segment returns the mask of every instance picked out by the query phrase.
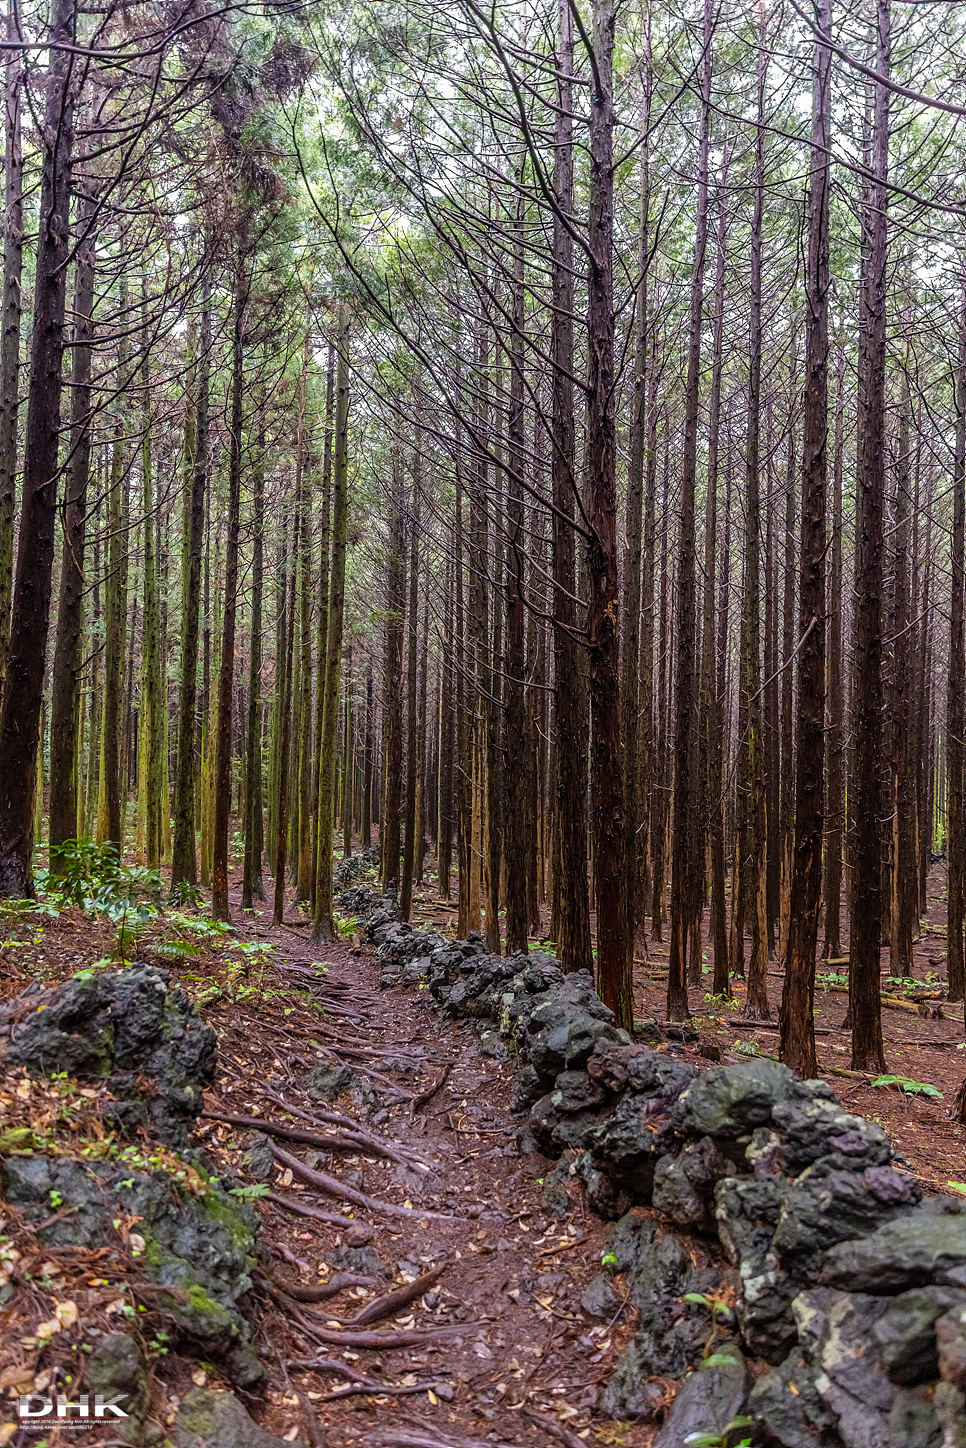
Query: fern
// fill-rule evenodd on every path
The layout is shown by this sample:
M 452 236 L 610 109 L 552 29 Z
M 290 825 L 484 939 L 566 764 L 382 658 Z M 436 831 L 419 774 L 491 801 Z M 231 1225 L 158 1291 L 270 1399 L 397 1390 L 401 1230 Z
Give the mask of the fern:
M 201 955 L 201 951 L 198 945 L 188 941 L 181 940 L 161 941 L 154 948 L 156 954 L 166 959 L 179 960 L 184 960 Z

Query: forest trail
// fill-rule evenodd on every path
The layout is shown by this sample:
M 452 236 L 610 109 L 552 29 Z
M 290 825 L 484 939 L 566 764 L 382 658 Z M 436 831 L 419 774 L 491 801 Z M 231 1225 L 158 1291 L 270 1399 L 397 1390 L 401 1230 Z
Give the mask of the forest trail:
M 317 949 L 292 899 L 282 927 L 271 925 L 269 908 L 242 912 L 237 869 L 228 880 L 232 926 L 165 904 L 146 921 L 127 964 L 163 967 L 217 1037 L 217 1064 L 190 1145 L 203 1147 L 225 1189 L 247 1197 L 261 1221 L 262 1254 L 244 1310 L 268 1381 L 245 1391 L 228 1360 L 185 1337 L 172 1340 L 135 1259 L 90 1237 L 56 1257 L 63 1280 L 53 1272 L 36 1242 L 21 1234 L 20 1296 L 7 1301 L 2 1325 L 22 1350 L 3 1378 L 10 1396 L 85 1372 L 87 1347 L 62 1335 L 38 1341 L 37 1317 L 51 1318 L 51 1294 L 76 1307 L 90 1342 L 112 1330 L 116 1311 L 138 1312 L 152 1379 L 150 1418 L 189 1448 L 242 1448 L 230 1435 L 184 1436 L 183 1421 L 202 1388 L 233 1393 L 273 1438 L 318 1448 L 494 1448 L 598 1445 L 607 1448 L 651 1448 L 657 1426 L 616 1421 L 599 1410 L 604 1388 L 640 1325 L 627 1278 L 600 1276 L 610 1226 L 589 1209 L 579 1179 L 517 1148 L 521 1116 L 510 1108 L 519 1063 L 481 1019 L 447 1020 L 416 981 L 382 989 L 384 966 L 372 945 L 345 938 Z M 838 1067 L 843 998 L 832 968 L 821 971 L 818 1015 L 823 1073 L 847 1108 L 883 1122 L 928 1194 L 962 1177 L 962 1127 L 948 1118 L 963 1025 L 934 1001 L 942 945 L 940 924 L 929 922 L 917 947 L 917 992 L 925 996 L 926 1014 L 900 995 L 885 1013 L 891 1069 L 930 1082 L 933 1096 L 883 1089 Z M 103 915 L 59 906 L 56 898 L 12 924 L 0 961 L 0 996 L 43 991 L 117 967 L 118 926 Z M 44 1131 L 53 1099 L 67 1133 L 54 1151 L 120 1160 L 104 1133 L 105 1090 L 61 1077 L 30 1082 L 7 1070 L 1 1096 L 13 1135 Z M 743 1021 L 744 983 L 736 980 L 732 1007 L 694 988 L 692 1027 L 665 1030 L 657 1048 L 698 1068 L 774 1051 L 774 1024 Z M 635 970 L 635 1016 L 660 1020 L 664 946 L 649 941 L 649 958 Z M 413 897 L 413 923 L 452 933 L 451 911 L 430 875 Z M 47 1445 L 118 1440 L 55 1431 Z M 650 1378 L 663 1407 L 677 1392 L 676 1380 Z M 144 1143 L 135 1136 L 129 1160 L 144 1170 Z M 162 1167 L 184 1173 L 185 1160 L 161 1153 Z M 110 1252 L 106 1278 L 86 1276 Z M 941 892 L 930 892 L 933 915 L 941 913 Z
M 295 1284 L 300 1301 L 276 1294 L 261 1332 L 275 1352 L 266 1413 L 255 1413 L 271 1431 L 326 1445 L 361 1442 L 372 1448 L 488 1443 L 551 1445 L 619 1441 L 598 1436 L 593 1409 L 630 1331 L 623 1304 L 606 1318 L 593 1317 L 579 1305 L 583 1289 L 599 1271 L 606 1225 L 586 1209 L 575 1181 L 569 1204 L 558 1187 L 552 1212 L 542 1202 L 543 1182 L 519 1157 L 509 1104 L 514 1064 L 485 1055 L 473 1030 L 440 1021 L 426 996 L 403 989 L 382 993 L 370 947 L 310 947 L 307 930 L 257 923 L 252 936 L 274 946 L 256 1005 L 234 1004 L 206 1013 L 219 1035 L 218 1074 L 207 1100 L 201 1139 L 213 1156 L 235 1172 L 254 1133 L 215 1116 L 251 1117 L 326 1137 L 337 1113 L 348 1129 L 374 1134 L 407 1162 L 359 1150 L 322 1151 L 278 1137 L 272 1199 L 258 1203 L 277 1284 Z M 366 1340 L 318 1341 L 377 1298 L 436 1271 L 421 1296 L 366 1328 Z M 340 1201 L 299 1179 L 293 1157 L 394 1213 Z M 349 1075 L 348 1093 L 330 1105 L 304 1087 L 305 1074 L 316 1067 Z M 306 1305 L 307 1290 L 333 1281 L 340 1270 L 369 1278 L 314 1305 Z M 295 986 L 307 987 L 325 1015 L 278 995 Z M 342 1218 L 328 1223 L 291 1210 L 283 1201 Z M 650 1440 L 643 1426 L 618 1439 L 629 1448 Z M 232 889 L 233 917 L 242 920 Z

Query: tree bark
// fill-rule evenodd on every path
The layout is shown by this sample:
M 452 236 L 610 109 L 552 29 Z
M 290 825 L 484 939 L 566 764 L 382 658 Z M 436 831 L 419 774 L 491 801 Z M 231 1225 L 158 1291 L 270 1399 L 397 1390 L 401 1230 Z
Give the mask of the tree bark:
M 0 327 L 0 697 L 6 673 L 13 586 L 13 553 L 19 398 L 19 357 L 21 332 L 23 248 L 23 190 L 21 132 L 22 53 L 16 48 L 8 51 L 5 67 L 5 187 L 4 270 Z M 15 0 L 10 0 L 6 26 L 8 41 L 17 39 L 18 22 Z
M 21 516 L 9 653 L 0 717 L 0 896 L 31 899 L 34 893 L 32 857 L 37 760 L 50 606 L 56 508 L 67 264 L 69 249 L 68 219 L 71 177 L 73 42 L 75 26 L 75 0 L 55 0 L 42 134 L 42 170 Z
M 289 809 L 289 781 L 291 753 L 292 697 L 294 677 L 294 643 L 296 606 L 298 537 L 301 520 L 300 499 L 297 492 L 294 514 L 294 527 L 288 589 L 288 606 L 285 630 L 284 677 L 280 721 L 278 792 L 275 815 L 276 823 L 273 924 L 278 925 L 284 921 L 285 887 Z
M 845 734 L 842 635 L 842 590 L 843 578 L 842 499 L 844 448 L 844 351 L 838 349 L 835 436 L 833 470 L 832 529 L 828 607 L 828 720 L 826 754 L 827 789 L 824 888 L 825 936 L 823 958 L 839 958 L 842 953 L 840 927 L 845 809 Z
M 333 910 L 332 861 L 334 825 L 335 754 L 340 692 L 341 653 L 343 640 L 347 530 L 349 504 L 348 485 L 349 353 L 349 318 L 347 305 L 343 302 L 339 307 L 333 481 L 332 552 L 326 654 L 326 681 L 319 786 L 318 847 L 316 901 L 312 938 L 314 943 L 337 938 Z
M 405 545 L 401 461 L 397 453 L 393 459 L 393 489 L 389 545 L 384 664 L 384 685 L 385 783 L 380 831 L 382 884 L 384 889 L 399 882 L 400 846 L 400 812 L 402 796 L 402 678 L 403 632 L 405 609 Z
M 413 492 L 409 523 L 410 543 L 409 587 L 406 648 L 406 698 L 407 704 L 405 804 L 402 877 L 400 895 L 400 916 L 407 921 L 411 913 L 415 856 L 416 804 L 416 772 L 418 625 L 419 584 L 420 470 L 417 439 L 413 470 Z
M 214 919 L 229 920 L 228 841 L 229 830 L 234 662 L 238 585 L 242 431 L 244 423 L 243 400 L 245 321 L 250 281 L 247 272 L 247 243 L 243 228 L 238 238 L 234 287 L 228 505 L 221 660 L 219 675 L 217 730 L 215 750 L 213 848 L 212 853 L 212 915 Z
M 202 304 L 196 394 L 188 397 L 185 427 L 185 461 L 191 496 L 184 516 L 188 534 L 184 540 L 182 574 L 182 610 L 181 671 L 177 726 L 177 770 L 174 794 L 174 825 L 172 845 L 171 889 L 183 884 L 194 886 L 198 883 L 195 828 L 195 740 L 202 561 L 208 464 L 208 420 L 212 334 L 210 271 L 206 270 L 202 284 Z
M 506 632 L 504 682 L 504 777 L 508 782 L 503 809 L 503 836 L 506 877 L 506 954 L 527 953 L 528 919 L 526 892 L 526 760 L 524 690 L 524 548 L 523 471 L 525 464 L 524 395 L 524 205 L 522 191 L 518 195 L 514 228 L 511 288 L 512 317 L 508 427 L 506 594 Z
M 964 956 L 964 882 L 966 878 L 964 812 L 964 732 L 966 728 L 966 647 L 964 643 L 964 535 L 966 531 L 966 280 L 962 286 L 958 349 L 958 363 L 954 382 L 956 411 L 953 478 L 953 521 L 950 550 L 951 576 L 949 666 L 947 690 L 947 772 L 946 795 L 947 825 L 947 985 L 950 1000 L 962 1000 L 966 967 Z
M 330 338 L 327 357 L 321 517 L 319 521 L 319 539 L 318 620 L 316 638 L 317 667 L 316 674 L 313 792 L 311 905 L 314 916 L 318 869 L 318 787 L 321 755 L 326 671 L 321 662 L 324 658 L 327 643 L 331 538 L 332 449 L 334 424 L 335 370 L 335 344 Z
M 648 435 L 652 320 L 649 314 L 650 181 L 648 148 L 642 150 L 640 230 L 638 251 L 637 326 L 634 367 L 634 389 L 631 410 L 625 517 L 624 595 L 622 617 L 622 713 L 624 761 L 624 859 L 627 930 L 628 970 L 632 976 L 635 944 L 640 934 L 643 913 L 639 908 L 640 873 L 638 855 L 640 796 L 638 785 L 640 769 L 638 724 L 641 698 L 642 543 L 644 510 L 644 480 Z M 651 84 L 649 41 L 650 15 L 649 11 L 642 128 L 646 135 L 650 126 Z
M 705 0 L 698 148 L 697 215 L 691 282 L 682 468 L 681 515 L 676 604 L 677 635 L 674 716 L 675 723 L 669 967 L 666 1016 L 671 1020 L 684 1020 L 690 1017 L 686 971 L 687 935 L 693 896 L 693 871 L 701 867 L 689 846 L 695 792 L 691 775 L 694 737 L 696 625 L 696 561 L 695 506 L 704 274 L 707 248 L 708 168 L 710 120 L 712 10 L 710 0 Z
M 252 533 L 253 537 L 251 633 L 248 711 L 245 760 L 245 820 L 242 899 L 242 910 L 253 910 L 255 899 L 264 900 L 265 896 L 262 874 L 261 812 L 262 806 L 262 743 L 261 739 L 262 693 L 261 679 L 262 669 L 263 558 L 265 515 L 265 470 L 266 458 L 265 397 L 263 388 L 259 398 L 256 443 L 253 473 Z
M 574 197 L 573 124 L 572 118 L 573 18 L 569 0 L 558 0 L 557 110 L 555 121 L 551 347 L 553 374 L 551 443 L 552 451 L 554 626 L 555 850 L 553 915 L 558 957 L 565 972 L 593 969 L 586 849 L 586 695 L 580 675 L 580 646 L 574 635 L 577 617 L 574 601 L 576 548 L 573 522 L 576 506 L 574 402 L 574 248 L 570 228 Z
M 882 646 L 883 522 L 884 500 L 885 402 L 889 89 L 884 83 L 875 85 L 875 125 L 872 170 L 865 216 L 866 260 L 862 282 L 862 319 L 858 358 L 859 418 L 856 525 L 857 551 L 852 735 L 855 741 L 855 779 L 851 790 L 854 875 L 850 960 L 849 1004 L 852 1032 L 852 1070 L 884 1071 L 880 997 L 881 884 Z M 890 26 L 889 0 L 877 0 L 877 73 L 888 78 Z
M 830 35 L 830 0 L 815 0 L 814 21 L 817 32 L 813 68 L 813 104 L 809 182 L 809 234 L 806 277 L 806 335 L 799 601 L 800 626 L 804 639 L 798 654 L 795 797 L 795 825 L 788 941 L 782 1002 L 779 1015 L 782 1060 L 806 1080 L 818 1075 L 813 1012 L 814 980 L 820 903 L 824 805 L 825 641 L 825 581 L 828 408 L 828 342 L 831 49 L 822 40 Z
M 52 677 L 50 745 L 51 753 L 49 816 L 49 842 L 52 849 L 79 835 L 77 741 L 81 714 L 80 677 L 83 630 L 83 609 L 87 498 L 91 450 L 90 421 L 95 254 L 93 228 L 94 198 L 86 191 L 81 195 L 77 217 L 79 236 L 75 261 L 71 371 L 71 413 L 70 458 L 65 502 L 60 587 Z M 51 870 L 56 870 L 56 856 L 51 854 Z
M 909 356 L 903 357 L 900 388 L 896 474 L 894 590 L 891 630 L 893 671 L 892 676 L 893 765 L 895 812 L 893 880 L 893 917 L 890 938 L 892 975 L 899 976 L 913 975 L 913 940 L 918 919 L 918 865 L 916 835 L 916 771 L 914 751 L 917 719 L 913 698 L 912 664 L 914 643 L 911 620 L 910 577 L 910 517 L 912 485 L 910 459 L 911 407 L 908 376 Z
M 592 737 L 593 848 L 597 906 L 597 987 L 603 1001 L 614 1012 L 617 1026 L 632 1029 L 633 993 L 627 942 L 627 918 L 624 867 L 624 809 L 620 727 L 620 692 L 614 392 L 613 228 L 614 224 L 613 138 L 615 121 L 612 90 L 615 0 L 596 0 L 593 12 L 593 62 L 595 93 L 590 122 L 590 201 L 588 235 L 588 343 L 587 484 L 591 533 L 586 559 L 589 588 L 588 627 Z

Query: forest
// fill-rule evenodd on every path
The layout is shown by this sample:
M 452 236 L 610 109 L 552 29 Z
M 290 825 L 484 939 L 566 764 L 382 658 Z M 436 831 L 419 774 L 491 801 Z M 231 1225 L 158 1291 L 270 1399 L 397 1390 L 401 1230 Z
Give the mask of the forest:
M 819 1076 L 894 1129 L 940 1133 L 913 1162 L 928 1191 L 964 1172 L 966 940 L 966 15 L 942 0 L 515 0 L 376 0 L 363 6 L 310 0 L 9 0 L 0 44 L 5 115 L 3 283 L 0 330 L 0 909 L 15 989 L 45 975 L 43 938 L 65 981 L 78 962 L 180 970 L 200 1011 L 226 939 L 251 954 L 221 1005 L 271 1013 L 267 952 L 306 975 L 327 955 L 330 1020 L 360 1024 L 370 941 L 378 968 L 407 960 L 397 925 L 429 930 L 423 957 L 456 940 L 517 982 L 551 959 L 619 1033 L 706 1068 L 771 1055 L 809 1088 Z M 590 1441 L 562 1418 L 540 1443 Z M 456 1443 L 411 1429 L 386 1444 Z M 437 1030 L 420 1019 L 415 1060 Z

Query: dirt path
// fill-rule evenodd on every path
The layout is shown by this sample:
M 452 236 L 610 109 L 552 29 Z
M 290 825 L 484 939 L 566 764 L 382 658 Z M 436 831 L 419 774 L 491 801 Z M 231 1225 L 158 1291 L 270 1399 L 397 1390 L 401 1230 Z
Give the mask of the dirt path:
M 263 1336 L 274 1369 L 267 1413 L 252 1409 L 268 1429 L 316 1444 L 429 1445 L 483 1440 L 518 1445 L 647 1444 L 650 1430 L 609 1428 L 593 1410 L 628 1334 L 622 1309 L 611 1319 L 594 1318 L 581 1308 L 580 1295 L 599 1267 L 606 1225 L 586 1211 L 576 1190 L 551 1213 L 542 1205 L 543 1181 L 519 1155 L 508 1101 L 515 1067 L 485 1055 L 473 1030 L 441 1022 L 426 996 L 404 989 L 381 993 L 371 949 L 353 950 L 343 943 L 313 952 L 304 929 L 271 929 L 261 918 L 250 935 L 275 947 L 260 980 L 257 1006 L 230 1000 L 206 1013 L 220 1034 L 219 1076 L 206 1101 L 211 1113 L 261 1118 L 323 1136 L 344 1128 L 309 1117 L 324 1112 L 341 1115 L 423 1161 L 395 1161 L 363 1150 L 325 1150 L 277 1138 L 283 1157 L 270 1173 L 273 1192 L 297 1205 L 336 1216 L 328 1223 L 267 1200 L 259 1203 L 276 1282 L 296 1283 L 303 1301 L 266 1296 Z M 337 1324 L 383 1295 L 437 1270 L 440 1276 L 414 1301 L 365 1328 L 376 1347 L 330 1339 L 355 1331 Z M 201 1129 L 205 1147 L 237 1172 L 252 1132 L 210 1119 Z M 310 1068 L 337 1069 L 341 1064 L 355 1072 L 348 1092 L 329 1105 L 314 1098 L 302 1084 Z M 362 1207 L 300 1180 L 297 1161 L 400 1214 Z M 342 1270 L 370 1277 L 315 1305 L 305 1303 L 306 1289 L 326 1284 Z M 277 993 L 307 987 L 323 1014 L 302 998 Z M 399 1334 L 436 1334 L 396 1343 Z

